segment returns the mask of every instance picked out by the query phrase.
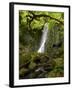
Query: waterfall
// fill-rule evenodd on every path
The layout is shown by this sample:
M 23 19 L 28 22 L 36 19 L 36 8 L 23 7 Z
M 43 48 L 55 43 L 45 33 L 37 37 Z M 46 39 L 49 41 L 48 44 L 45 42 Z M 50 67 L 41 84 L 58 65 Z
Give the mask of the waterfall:
M 44 53 L 45 49 L 45 44 L 47 37 L 48 29 L 48 25 L 49 24 L 45 23 L 44 28 L 42 34 L 40 45 L 40 48 L 38 50 L 39 53 Z

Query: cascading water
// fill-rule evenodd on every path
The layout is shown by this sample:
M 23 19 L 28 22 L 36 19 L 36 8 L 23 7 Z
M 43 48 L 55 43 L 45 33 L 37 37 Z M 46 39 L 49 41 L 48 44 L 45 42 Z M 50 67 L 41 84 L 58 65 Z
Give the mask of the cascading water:
M 48 23 L 45 23 L 44 28 L 42 34 L 41 43 L 40 44 L 40 48 L 38 50 L 39 53 L 44 53 L 45 49 L 45 43 L 47 38 L 48 28 Z

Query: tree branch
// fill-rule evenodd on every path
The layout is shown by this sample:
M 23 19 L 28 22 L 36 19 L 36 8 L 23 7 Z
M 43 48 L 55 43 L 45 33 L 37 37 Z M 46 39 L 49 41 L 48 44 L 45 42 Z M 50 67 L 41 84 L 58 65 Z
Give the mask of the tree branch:
M 38 17 L 49 17 L 49 18 L 54 20 L 62 24 L 65 24 L 63 22 L 58 19 L 52 17 L 48 15 L 40 14 L 42 15 L 35 15 L 36 19 Z
M 32 17 L 31 22 L 34 18 L 35 19 L 39 17 L 49 17 L 49 18 L 54 20 L 58 22 L 63 25 L 64 25 L 64 23 L 58 19 L 55 18 L 48 15 L 43 14 L 37 15 L 33 14 L 35 13 L 29 12 L 34 16 L 26 15 L 29 16 L 31 19 Z

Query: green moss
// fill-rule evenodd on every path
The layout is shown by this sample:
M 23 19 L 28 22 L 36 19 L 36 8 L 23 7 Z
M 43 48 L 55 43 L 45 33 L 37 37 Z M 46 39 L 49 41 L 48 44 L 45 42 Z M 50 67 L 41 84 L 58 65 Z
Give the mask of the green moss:
M 19 56 L 19 62 L 20 66 L 22 64 L 24 64 L 30 61 L 31 59 L 31 54 L 29 53 L 24 53 L 20 55 Z
M 56 62 L 55 68 L 48 74 L 48 77 L 63 77 L 64 75 L 64 62 L 63 58 L 57 58 L 53 60 Z
M 25 74 L 26 75 L 29 71 L 29 70 L 25 68 L 21 68 L 23 69 L 20 69 L 19 74 L 20 79 L 22 76 L 23 78 Z
M 29 66 L 29 69 L 34 69 L 36 66 L 37 65 L 33 62 L 31 62 Z

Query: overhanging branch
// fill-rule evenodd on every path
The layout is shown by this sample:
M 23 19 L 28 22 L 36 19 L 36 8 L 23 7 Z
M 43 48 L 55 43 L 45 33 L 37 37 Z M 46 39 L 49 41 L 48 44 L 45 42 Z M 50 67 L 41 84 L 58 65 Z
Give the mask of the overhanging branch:
M 35 15 L 35 18 L 40 17 L 49 17 L 49 18 L 54 20 L 62 24 L 65 24 L 63 22 L 58 19 L 52 17 L 48 15 L 40 14 L 42 15 Z
M 39 17 L 49 17 L 49 18 L 54 20 L 58 22 L 63 25 L 64 25 L 64 23 L 58 19 L 55 18 L 50 16 L 51 15 L 47 15 L 43 14 L 37 15 L 31 12 L 30 13 L 34 16 L 26 15 L 31 18 L 31 22 L 34 18 L 35 19 Z

